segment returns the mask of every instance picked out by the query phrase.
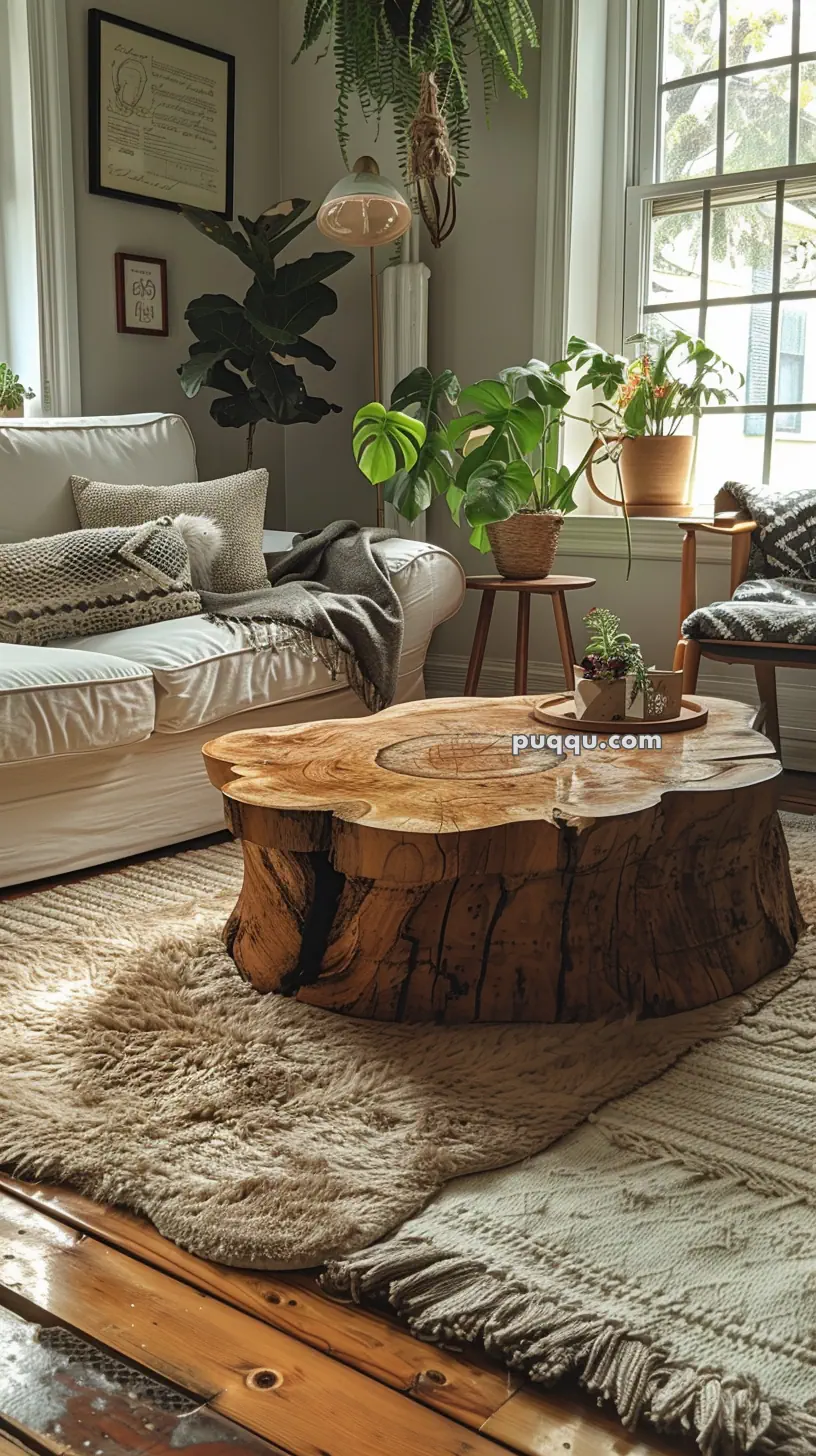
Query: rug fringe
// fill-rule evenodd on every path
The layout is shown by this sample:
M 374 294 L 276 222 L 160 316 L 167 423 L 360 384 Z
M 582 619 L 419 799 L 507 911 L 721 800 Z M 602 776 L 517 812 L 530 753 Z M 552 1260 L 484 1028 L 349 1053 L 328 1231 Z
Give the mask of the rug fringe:
M 572 1372 L 597 1399 L 612 1402 L 624 1426 L 632 1428 L 641 1418 L 665 1433 L 693 1434 L 703 1456 L 728 1456 L 737 1451 L 758 1456 L 813 1456 L 816 1451 L 816 1417 L 803 1409 L 767 1402 L 754 1379 L 726 1376 L 722 1371 L 677 1364 L 646 1332 L 635 1332 L 603 1315 L 565 1308 L 562 1298 L 541 1294 L 537 1301 L 476 1261 L 441 1255 L 421 1239 L 390 1239 L 386 1248 L 376 1246 L 329 1266 L 321 1282 L 330 1293 L 349 1295 L 357 1303 L 386 1297 L 418 1338 L 438 1344 L 482 1343 L 486 1351 L 536 1381 L 551 1385 Z

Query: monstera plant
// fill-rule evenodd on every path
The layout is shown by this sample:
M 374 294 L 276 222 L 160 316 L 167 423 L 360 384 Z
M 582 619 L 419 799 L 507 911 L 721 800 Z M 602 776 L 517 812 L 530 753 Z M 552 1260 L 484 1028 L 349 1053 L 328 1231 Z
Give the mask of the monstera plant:
M 327 370 L 334 369 L 336 360 L 306 335 L 321 319 L 336 312 L 337 296 L 324 280 L 352 261 L 352 253 L 343 251 L 321 252 L 278 266 L 277 256 L 315 220 L 306 200 L 294 199 L 279 203 L 254 220 L 240 216 L 241 231 L 234 230 L 216 214 L 191 207 L 182 207 L 183 216 L 200 232 L 238 257 L 254 276 L 242 302 L 224 294 L 205 294 L 190 303 L 184 315 L 195 337 L 186 360 L 178 369 L 184 391 L 191 398 L 203 387 L 219 391 L 209 411 L 219 426 L 247 429 L 247 469 L 252 465 L 255 428 L 262 419 L 278 424 L 313 423 L 341 407 L 309 392 L 291 360 L 302 360 Z

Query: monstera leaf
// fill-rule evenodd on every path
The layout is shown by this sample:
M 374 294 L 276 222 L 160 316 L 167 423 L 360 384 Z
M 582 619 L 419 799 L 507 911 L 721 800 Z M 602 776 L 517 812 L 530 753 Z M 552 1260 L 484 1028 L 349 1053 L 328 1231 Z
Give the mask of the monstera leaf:
M 408 470 L 417 462 L 419 450 L 425 440 L 425 427 L 421 422 L 398 410 L 386 410 L 382 404 L 375 401 L 361 408 L 354 418 L 352 444 L 355 459 L 361 471 L 373 485 L 381 484 L 395 474 L 398 464 Z
M 413 521 L 429 506 L 434 496 L 448 491 L 455 473 L 456 458 L 449 445 L 445 423 L 440 412 L 442 401 L 455 405 L 460 393 L 459 379 L 448 369 L 435 376 L 424 366 L 420 366 L 398 383 L 392 392 L 391 411 L 412 412 L 425 431 L 425 437 L 414 462 L 397 469 L 383 484 L 384 497 L 407 521 Z
M 197 230 L 238 257 L 255 275 L 242 302 L 224 294 L 205 294 L 189 303 L 185 317 L 195 338 L 186 361 L 177 369 L 185 393 L 192 398 L 204 387 L 220 392 L 209 412 L 220 426 L 248 429 L 248 464 L 252 457 L 252 439 L 256 425 L 263 419 L 279 424 L 314 423 L 340 407 L 310 393 L 290 359 L 300 359 L 329 371 L 336 364 L 330 353 L 305 335 L 321 320 L 335 312 L 338 298 L 324 280 L 347 265 L 354 255 L 341 251 L 317 253 L 278 267 L 277 256 L 315 220 L 305 199 L 290 199 L 254 218 L 240 217 L 240 232 L 215 215 L 192 207 L 181 208 L 184 215 Z

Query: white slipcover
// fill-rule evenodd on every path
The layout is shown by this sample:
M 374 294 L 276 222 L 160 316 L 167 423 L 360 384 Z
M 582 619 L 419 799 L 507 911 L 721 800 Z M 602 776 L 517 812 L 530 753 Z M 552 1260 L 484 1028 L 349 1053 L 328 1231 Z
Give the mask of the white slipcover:
M 20 883 L 116 859 L 212 832 L 223 825 L 221 796 L 210 785 L 201 761 L 201 746 L 209 738 L 234 729 L 361 715 L 367 710 L 342 677 L 333 684 L 321 664 L 307 662 L 291 651 L 251 653 L 227 628 L 198 616 L 48 647 L 0 648 L 0 885 Z M 186 422 L 174 415 L 0 422 L 0 542 L 68 531 L 78 525 L 69 483 L 71 473 L 119 483 L 172 483 L 197 479 L 194 445 Z M 405 610 L 405 638 L 399 666 L 397 702 L 424 694 L 423 665 L 433 629 L 457 611 L 464 595 L 463 569 L 448 553 L 428 543 L 397 540 L 388 543 L 389 569 Z M 288 549 L 291 532 L 264 532 L 264 550 Z
M 0 643 L 0 754 L 4 763 L 83 753 L 115 746 L 127 746 L 149 737 L 155 728 L 155 694 L 153 677 L 147 666 L 104 653 Z

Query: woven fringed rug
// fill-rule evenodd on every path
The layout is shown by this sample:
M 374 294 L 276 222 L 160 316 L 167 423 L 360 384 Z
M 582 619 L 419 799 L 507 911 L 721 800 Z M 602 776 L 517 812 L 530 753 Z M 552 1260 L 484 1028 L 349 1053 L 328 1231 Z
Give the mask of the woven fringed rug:
M 326 1287 L 361 1301 L 387 1298 L 421 1338 L 440 1343 L 476 1342 L 534 1380 L 553 1383 L 569 1374 L 614 1406 L 627 1426 L 642 1418 L 665 1432 L 691 1431 L 706 1456 L 736 1452 L 812 1456 L 816 1448 L 816 941 L 811 931 L 787 971 L 800 974 L 719 1038 L 691 1051 L 654 1081 L 596 1111 L 582 1126 L 536 1157 L 504 1170 L 454 1181 L 422 1212 L 375 1246 L 330 1266 Z M 816 820 L 784 815 L 799 903 L 810 920 L 816 912 Z
M 706 1455 L 811 1456 L 816 1452 L 816 1308 L 813 1063 L 816 1040 L 816 941 L 806 937 L 792 963 L 746 995 L 682 1017 L 605 1027 L 409 1028 L 356 1022 L 276 997 L 259 997 L 238 976 L 216 935 L 240 880 L 240 851 L 227 844 L 135 866 L 0 904 L 0 1158 L 21 1175 L 52 1178 L 148 1215 L 162 1232 L 203 1256 L 267 1268 L 332 1259 L 330 1284 L 361 1299 L 388 1297 L 424 1338 L 444 1342 L 476 1342 L 547 1383 L 572 1373 L 631 1422 L 641 1416 L 667 1431 L 692 1430 Z M 816 821 L 786 817 L 795 883 L 804 914 L 816 914 Z

